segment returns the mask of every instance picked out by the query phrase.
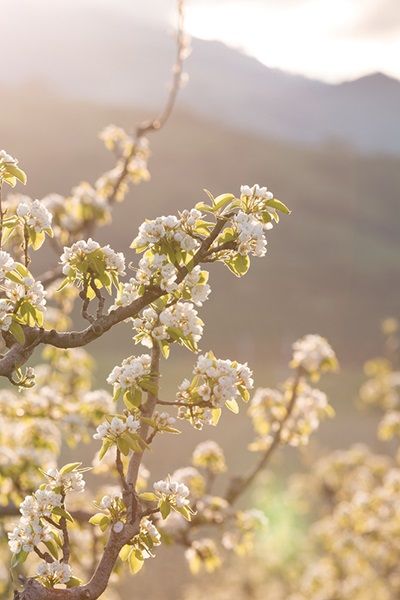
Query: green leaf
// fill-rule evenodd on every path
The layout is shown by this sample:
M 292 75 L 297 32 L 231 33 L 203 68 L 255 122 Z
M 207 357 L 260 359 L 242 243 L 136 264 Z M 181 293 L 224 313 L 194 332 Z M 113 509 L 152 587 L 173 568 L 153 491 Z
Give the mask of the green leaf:
M 122 561 L 125 562 L 127 561 L 132 551 L 132 546 L 130 545 L 124 545 L 120 551 L 119 556 Z
M 238 414 L 239 412 L 239 407 L 237 401 L 235 400 L 236 399 L 226 400 L 225 404 L 229 410 L 235 414 Z
M 146 492 L 139 494 L 140 501 L 141 500 L 145 502 L 155 502 L 159 499 L 158 498 L 155 493 L 151 492 Z
M 144 561 L 137 558 L 135 554 L 135 552 L 132 552 L 129 557 L 129 565 L 131 573 L 134 574 L 138 573 L 141 569 L 143 567 Z
M 13 320 L 10 326 L 9 330 L 10 332 L 19 344 L 23 345 L 25 342 L 25 336 L 24 331 L 20 324 Z
M 171 511 L 171 507 L 169 503 L 165 500 L 163 501 L 162 501 L 159 508 L 163 519 L 166 519 L 170 513 Z
M 77 577 L 73 576 L 72 576 L 66 584 L 66 587 L 69 588 L 75 587 L 79 586 L 82 582 L 82 580 Z
M 130 450 L 130 446 L 124 437 L 119 437 L 117 440 L 117 444 L 118 448 L 123 455 L 126 456 L 129 454 Z
M 212 213 L 214 212 L 214 209 L 208 205 L 203 202 L 200 202 L 195 205 L 195 208 L 201 212 Z
M 24 171 L 15 165 L 9 164 L 7 166 L 7 172 L 17 179 L 24 185 L 25 185 L 27 181 L 27 177 Z
M 69 463 L 63 466 L 60 470 L 60 474 L 64 474 L 69 473 L 75 470 L 83 464 L 80 462 L 76 462 L 74 463 Z
M 266 205 L 276 209 L 283 213 L 288 215 L 292 213 L 291 212 L 289 208 L 282 202 L 275 198 L 271 199 L 273 200 L 267 200 Z
M 162 356 L 166 359 L 168 359 L 170 352 L 170 346 L 167 340 L 159 340 L 159 343 L 158 341 L 161 350 Z
M 249 256 L 245 256 L 238 254 L 231 259 L 225 261 L 226 266 L 238 277 L 241 277 L 246 274 L 250 266 L 250 260 Z
M 191 513 L 189 509 L 186 507 L 184 506 L 182 507 L 174 509 L 181 514 L 187 521 L 191 521 Z
M 212 425 L 215 426 L 217 425 L 221 416 L 222 412 L 223 411 L 219 408 L 215 409 L 212 409 Z
M 49 541 L 44 542 L 50 553 L 57 561 L 58 558 L 58 549 L 57 545 L 53 540 L 49 540 Z
M 74 520 L 71 514 L 67 511 L 61 507 L 55 507 L 52 512 L 56 515 L 66 519 L 67 520 L 73 523 L 75 521 Z
M 236 199 L 234 195 L 230 193 L 220 195 L 214 199 L 215 207 L 214 205 L 215 210 L 220 210 L 223 208 L 233 200 Z
M 143 449 L 141 443 L 141 438 L 137 435 L 130 433 L 125 433 L 123 437 L 124 442 L 129 446 L 129 448 L 136 452 L 140 453 Z
M 115 402 L 118 401 L 121 395 L 123 390 L 122 389 L 120 386 L 115 386 L 114 389 L 113 399 Z
M 250 399 L 250 394 L 249 390 L 245 387 L 241 385 L 239 387 L 238 385 L 238 390 L 244 402 L 248 402 Z
M 157 395 L 157 384 L 153 379 L 149 378 L 142 378 L 140 382 L 140 387 L 154 396 Z
M 112 445 L 113 443 L 112 441 L 108 439 L 104 439 L 99 454 L 99 460 L 101 460 L 105 455 Z
M 11 562 L 11 567 L 14 568 L 18 565 L 24 563 L 29 553 L 22 550 L 17 554 L 13 554 Z
M 142 399 L 142 391 L 137 387 L 133 388 L 131 388 L 125 392 L 123 399 L 124 402 L 128 409 L 136 408 L 140 407 Z
M 31 243 L 34 250 L 38 250 L 41 247 L 45 240 L 45 236 L 44 232 L 34 232 L 33 229 L 30 235 Z
M 93 525 L 100 525 L 105 522 L 106 519 L 108 525 L 109 519 L 104 513 L 102 513 L 98 512 L 89 519 L 89 523 Z

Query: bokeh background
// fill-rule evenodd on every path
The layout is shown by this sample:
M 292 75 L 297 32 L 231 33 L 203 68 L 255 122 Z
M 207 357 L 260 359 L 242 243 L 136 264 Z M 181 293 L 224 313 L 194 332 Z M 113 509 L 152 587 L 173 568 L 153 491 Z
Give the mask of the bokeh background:
M 338 415 L 320 429 L 317 447 L 346 447 L 351 441 L 375 439 L 375 421 L 354 406 L 365 360 L 379 351 L 379 322 L 385 316 L 398 314 L 400 286 L 400 61 L 400 5 L 398 0 L 216 0 L 187 0 L 187 23 L 193 51 L 184 68 L 189 78 L 167 127 L 152 137 L 151 182 L 132 189 L 126 202 L 116 207 L 113 224 L 95 237 L 125 252 L 142 220 L 192 206 L 203 197 L 203 187 L 215 193 L 236 192 L 242 183 L 266 185 L 294 211 L 269 236 L 268 259 L 254 259 L 251 271 L 243 280 L 236 280 L 227 270 L 211 269 L 212 297 L 200 313 L 206 323 L 202 349 L 213 348 L 217 355 L 247 360 L 254 369 L 257 386 L 273 385 L 286 375 L 291 343 L 302 334 L 317 332 L 327 337 L 337 352 L 342 372 L 324 384 Z M 0 145 L 19 159 L 29 176 L 27 194 L 39 198 L 50 192 L 66 193 L 81 180 L 94 181 L 110 164 L 110 158 L 96 134 L 108 122 L 124 126 L 129 132 L 140 119 L 152 117 L 165 101 L 175 50 L 173 34 L 174 1 L 168 0 L 13 0 L 2 13 L 0 41 Z M 223 446 L 232 469 L 237 472 L 252 461 L 245 449 L 251 431 L 245 415 L 227 416 L 218 430 L 199 434 L 187 429 L 182 438 L 158 442 L 147 463 L 155 477 L 186 464 L 192 448 L 202 439 L 214 435 Z M 180 552 L 161 549 L 149 568 L 135 578 L 135 591 L 146 590 L 147 598 L 179 598 L 188 577 Z M 118 361 L 133 352 L 129 332 L 122 328 L 90 348 L 99 360 L 98 384 Z M 186 353 L 177 351 L 162 380 L 166 398 L 195 361 Z M 57 259 L 46 249 L 35 264 L 37 274 Z M 292 469 L 296 453 L 289 453 L 275 465 L 283 471 Z M 131 580 L 121 598 L 129 600 L 132 590 Z

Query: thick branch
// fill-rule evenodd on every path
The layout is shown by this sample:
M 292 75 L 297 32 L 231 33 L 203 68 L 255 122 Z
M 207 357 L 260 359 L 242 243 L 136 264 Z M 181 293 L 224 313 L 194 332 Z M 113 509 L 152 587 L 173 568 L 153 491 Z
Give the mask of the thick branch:
M 108 314 L 98 318 L 83 331 L 59 332 L 55 330 L 44 330 L 38 327 L 25 327 L 25 334 L 26 340 L 24 346 L 16 342 L 0 361 L 0 376 L 10 377 L 14 370 L 26 363 L 36 346 L 40 344 L 46 344 L 65 349 L 85 346 L 101 336 L 117 324 L 137 315 L 144 308 L 166 293 L 158 287 L 148 287 L 144 295 L 137 299 L 127 306 L 119 307 Z M 206 260 L 211 246 L 223 229 L 229 216 L 218 219 L 209 236 L 205 238 L 188 266 L 183 268 L 177 279 L 177 284 L 181 283 L 187 274 L 197 265 Z
M 154 342 L 152 350 L 151 372 L 155 389 L 155 393 L 153 394 L 149 392 L 147 396 L 147 400 L 143 408 L 143 416 L 150 418 L 155 408 L 157 402 L 160 372 L 159 366 L 160 360 L 160 349 L 158 344 Z M 141 462 L 143 455 L 143 451 L 141 452 L 135 452 L 132 456 L 130 460 L 126 479 L 128 484 L 133 490 L 135 487 Z M 140 431 L 142 439 L 146 439 L 149 429 L 149 424 L 143 423 Z

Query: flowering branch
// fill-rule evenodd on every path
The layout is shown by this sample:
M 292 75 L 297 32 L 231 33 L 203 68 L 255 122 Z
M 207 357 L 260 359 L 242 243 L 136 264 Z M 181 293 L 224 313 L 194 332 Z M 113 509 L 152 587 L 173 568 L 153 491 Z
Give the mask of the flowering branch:
M 265 470 L 272 456 L 281 443 L 281 439 L 283 427 L 290 417 L 293 411 L 297 399 L 299 386 L 301 381 L 302 373 L 302 369 L 298 367 L 292 387 L 290 400 L 287 408 L 286 413 L 274 435 L 270 444 L 260 459 L 247 476 L 243 477 L 233 478 L 226 494 L 227 501 L 232 505 L 237 501 L 239 497 L 245 493 L 253 483 L 256 478 Z

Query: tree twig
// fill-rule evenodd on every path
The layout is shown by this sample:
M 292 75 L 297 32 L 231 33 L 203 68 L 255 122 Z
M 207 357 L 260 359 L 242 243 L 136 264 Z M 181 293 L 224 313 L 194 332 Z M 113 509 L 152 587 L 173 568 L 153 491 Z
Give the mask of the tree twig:
M 230 483 L 226 496 L 227 501 L 232 505 L 249 487 L 258 476 L 266 467 L 273 454 L 281 442 L 282 431 L 285 424 L 292 413 L 298 396 L 298 390 L 302 377 L 302 373 L 300 369 L 298 369 L 292 387 L 291 395 L 285 416 L 280 423 L 278 428 L 274 435 L 271 443 L 267 449 L 263 454 L 261 458 L 245 477 L 234 478 Z

